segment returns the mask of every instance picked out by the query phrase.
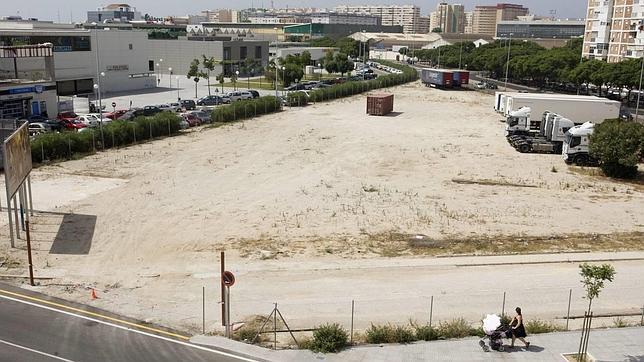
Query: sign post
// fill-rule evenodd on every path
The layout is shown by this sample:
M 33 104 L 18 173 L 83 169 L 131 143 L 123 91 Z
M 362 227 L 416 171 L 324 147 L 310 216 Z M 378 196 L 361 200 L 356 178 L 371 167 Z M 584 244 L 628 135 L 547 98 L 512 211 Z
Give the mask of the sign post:
M 234 285 L 235 281 L 235 277 L 233 273 L 229 271 L 225 271 L 222 275 L 222 283 L 225 287 L 225 304 L 224 302 L 225 310 L 225 334 L 227 338 L 231 338 L 232 334 L 230 318 L 230 287 Z
M 116 104 L 117 106 L 116 102 L 112 102 L 112 104 L 111 104 L 113 108 L 113 112 L 116 112 Z

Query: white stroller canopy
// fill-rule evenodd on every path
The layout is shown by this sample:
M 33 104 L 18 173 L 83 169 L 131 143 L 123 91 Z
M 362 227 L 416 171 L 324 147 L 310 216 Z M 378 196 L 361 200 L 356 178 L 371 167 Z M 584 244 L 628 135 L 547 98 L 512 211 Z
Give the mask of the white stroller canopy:
M 485 333 L 489 335 L 490 334 L 496 330 L 501 324 L 501 318 L 498 316 L 494 314 L 488 314 L 483 321 L 483 329 Z

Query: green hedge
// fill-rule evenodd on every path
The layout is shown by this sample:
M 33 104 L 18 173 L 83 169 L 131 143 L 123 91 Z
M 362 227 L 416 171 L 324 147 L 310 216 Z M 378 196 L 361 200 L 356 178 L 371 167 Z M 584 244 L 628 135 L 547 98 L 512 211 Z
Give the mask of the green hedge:
M 274 96 L 264 96 L 254 99 L 237 101 L 227 105 L 220 106 L 212 111 L 211 116 L 213 122 L 229 122 L 242 119 L 252 118 L 259 115 L 267 114 L 277 112 L 281 110 L 281 103 L 279 99 Z
M 392 74 L 382 75 L 375 79 L 364 81 L 351 81 L 340 84 L 334 85 L 330 87 L 317 89 L 310 92 L 310 97 L 309 101 L 314 102 L 327 101 L 350 96 L 377 89 L 403 84 L 414 81 L 418 79 L 418 74 L 415 69 L 406 65 L 383 61 L 378 61 L 380 63 L 402 71 L 402 74 Z
M 137 142 L 148 140 L 155 137 L 176 135 L 180 128 L 180 119 L 175 113 L 163 112 L 151 117 L 138 117 L 132 121 L 114 121 L 102 127 L 102 136 L 100 128 L 87 129 L 81 132 L 44 133 L 37 136 L 31 141 L 32 155 L 32 162 L 39 163 L 46 161 L 71 159 L 83 154 L 89 154 L 99 150 L 130 145 Z
M 288 105 L 292 107 L 305 106 L 308 104 L 308 98 L 307 94 L 301 91 L 294 91 L 296 92 L 292 92 L 288 93 L 287 97 L 287 101 Z

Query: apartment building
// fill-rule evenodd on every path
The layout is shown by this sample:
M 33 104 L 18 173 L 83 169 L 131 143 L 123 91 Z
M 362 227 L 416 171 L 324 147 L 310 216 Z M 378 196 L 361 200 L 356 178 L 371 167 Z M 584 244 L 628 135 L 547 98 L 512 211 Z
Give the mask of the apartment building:
M 465 20 L 464 33 L 467 34 L 472 34 L 473 32 L 473 12 L 469 11 L 471 12 L 465 12 Z
M 465 33 L 465 9 L 463 5 L 459 4 L 455 4 L 451 5 L 446 3 L 439 3 L 435 11 L 431 12 L 430 17 L 430 31 L 435 29 L 440 28 L 442 33 Z
M 360 5 L 356 6 L 352 5 L 342 5 L 334 7 L 334 11 L 338 13 L 363 14 L 381 17 L 381 25 L 386 26 L 403 26 L 403 32 L 408 34 L 419 33 L 421 29 L 419 20 L 420 16 L 420 7 L 413 5 Z
M 370 25 L 377 26 L 381 25 L 381 18 L 376 16 L 356 14 L 352 14 L 330 13 L 317 13 L 311 14 L 310 23 L 327 24 L 336 24 L 359 25 Z
M 420 17 L 419 18 L 418 29 L 418 33 L 420 34 L 424 34 L 429 33 L 432 29 L 430 26 L 431 23 L 430 16 L 422 16 Z
M 638 58 L 644 56 L 644 3 L 632 0 L 589 0 L 586 16 L 583 53 L 585 58 L 605 60 L 609 62 L 618 62 L 626 58 Z
M 496 26 L 499 21 L 515 20 L 520 16 L 528 15 L 529 9 L 521 5 L 504 3 L 500 3 L 495 6 L 476 6 L 473 13 L 472 28 L 472 32 L 476 34 L 483 34 L 491 36 L 496 36 Z

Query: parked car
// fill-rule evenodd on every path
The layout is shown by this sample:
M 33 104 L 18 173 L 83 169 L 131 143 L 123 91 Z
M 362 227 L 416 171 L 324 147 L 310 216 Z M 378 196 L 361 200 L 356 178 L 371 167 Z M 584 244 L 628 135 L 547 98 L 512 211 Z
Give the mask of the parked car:
M 77 120 L 83 123 L 85 126 L 89 127 L 93 127 L 98 125 L 98 118 L 92 115 L 86 114 L 82 115 L 78 115 L 78 116 Z
M 253 99 L 252 94 L 246 91 L 233 91 L 235 92 L 230 92 L 229 91 L 228 96 L 232 102 L 239 101 L 237 100 Z
M 297 84 L 293 84 L 285 88 L 286 91 L 296 91 L 303 90 L 305 89 L 305 85 L 301 83 L 295 83 Z
M 203 97 L 196 102 L 197 105 L 202 106 L 208 106 L 219 105 L 225 103 L 221 96 L 215 95 L 211 95 Z
M 136 117 L 144 115 L 143 114 L 143 109 L 141 108 L 132 108 L 117 119 L 122 120 L 128 121 L 132 120 Z
M 163 111 L 156 106 L 145 106 L 143 109 L 143 115 L 146 116 L 152 116 L 160 112 Z
M 61 125 L 67 130 L 74 131 L 78 131 L 87 127 L 84 123 L 77 119 L 75 119 L 69 120 L 65 119 L 60 121 Z
M 181 117 L 179 122 L 179 126 L 181 130 L 189 128 L 189 123 L 182 117 Z
M 194 114 L 187 112 L 186 113 L 182 113 L 181 116 L 189 125 L 191 127 L 193 127 L 201 125 L 199 118 L 197 118 Z
M 182 106 L 186 111 L 190 110 L 194 110 L 196 109 L 196 105 L 195 101 L 191 100 L 187 99 L 189 100 L 181 100 L 180 103 Z
M 123 115 L 129 111 L 127 110 L 115 110 L 117 111 L 110 112 L 106 114 L 104 114 L 104 117 L 114 120 L 116 120 L 120 118 Z
M 316 81 L 308 81 L 310 82 L 302 83 L 304 86 L 304 90 L 310 90 L 315 88 L 315 87 L 320 83 Z
M 71 111 L 66 111 L 68 112 L 62 112 L 58 114 L 57 119 L 61 120 L 70 121 L 74 120 L 78 118 L 78 115 L 75 113 Z
M 239 91 L 240 94 L 242 98 L 242 100 L 247 100 L 252 99 L 254 98 L 253 94 L 249 91 Z
M 47 124 L 40 122 L 32 122 L 34 123 L 29 123 L 28 130 L 29 128 L 29 134 L 33 136 L 42 133 L 51 132 L 51 128 Z
M 173 112 L 181 112 L 183 109 L 180 103 L 170 103 L 168 104 L 164 104 L 156 106 L 162 111 Z
M 259 92 L 255 90 L 248 90 L 248 91 L 253 97 L 254 98 L 259 98 L 260 96 Z
M 201 124 L 204 124 L 211 123 L 211 117 L 209 113 L 201 110 L 199 111 L 191 111 L 190 114 L 191 114 L 198 118 Z
M 222 100 L 224 104 L 229 104 L 233 101 L 231 99 L 228 95 L 224 94 L 219 95 L 219 96 Z

